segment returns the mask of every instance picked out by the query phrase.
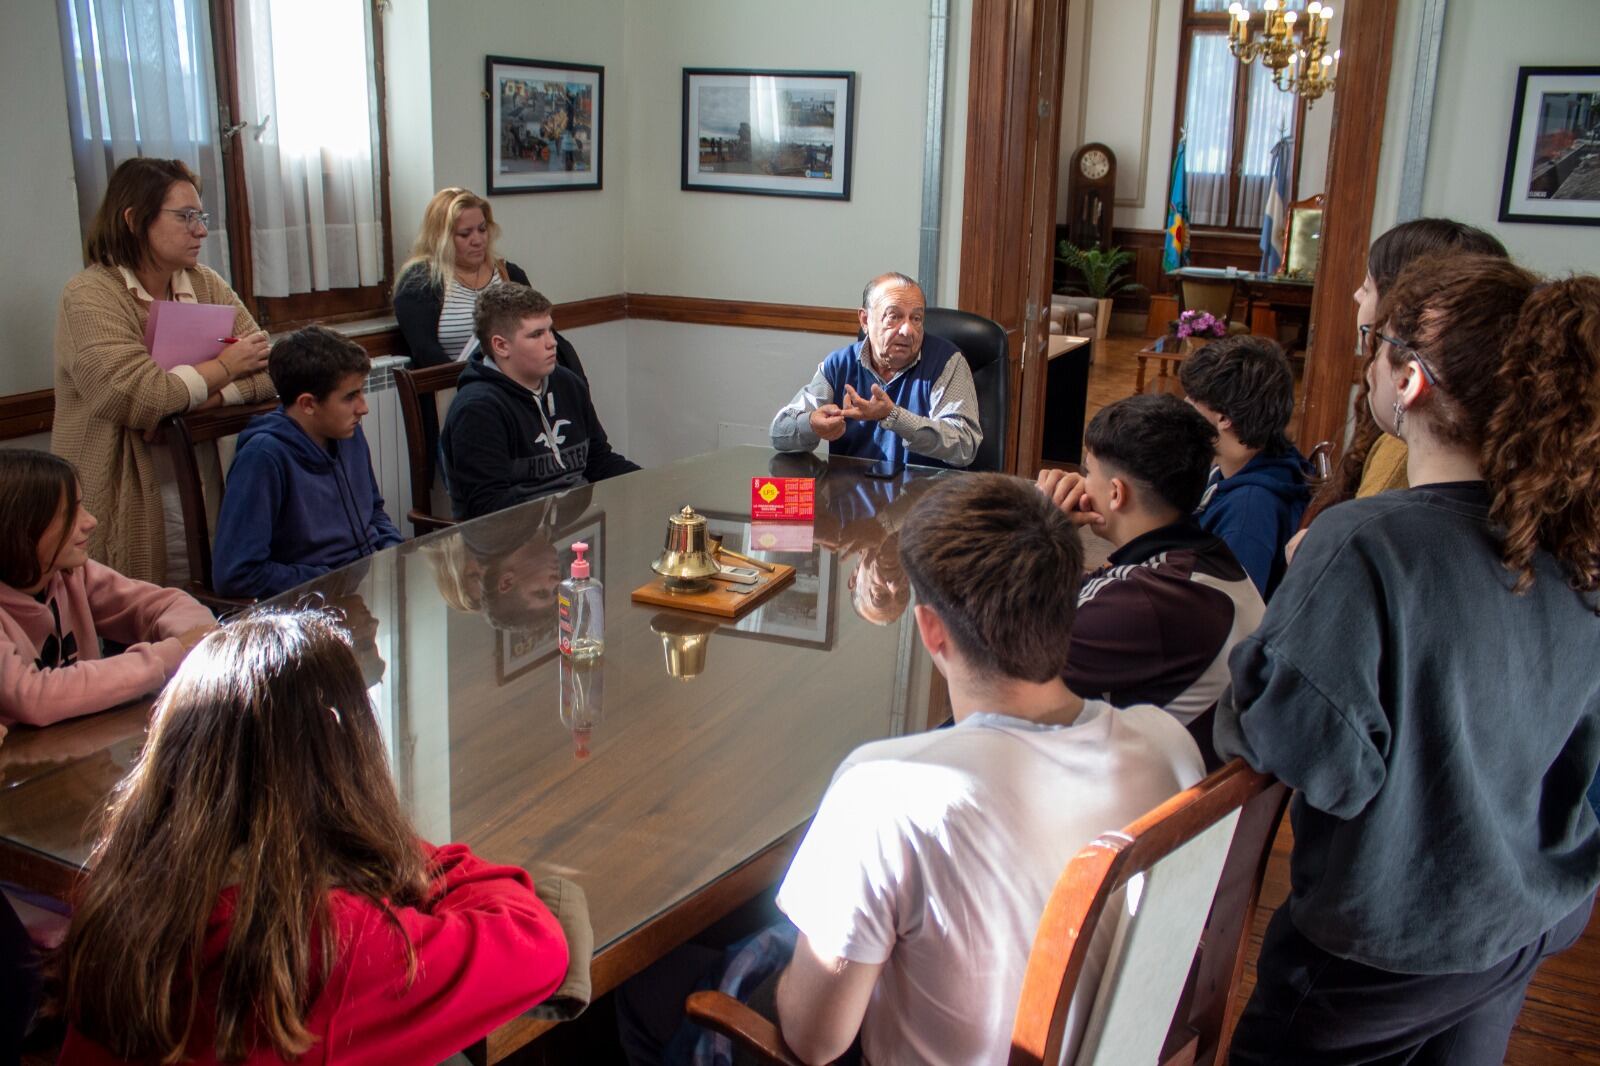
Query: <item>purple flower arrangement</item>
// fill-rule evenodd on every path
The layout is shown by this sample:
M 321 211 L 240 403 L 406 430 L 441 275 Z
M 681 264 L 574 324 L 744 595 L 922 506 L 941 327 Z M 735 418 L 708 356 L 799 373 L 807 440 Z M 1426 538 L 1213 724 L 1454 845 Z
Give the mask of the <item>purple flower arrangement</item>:
M 1187 310 L 1181 313 L 1178 320 L 1176 335 L 1180 338 L 1198 337 L 1207 338 L 1221 338 L 1227 335 L 1227 327 L 1225 322 L 1208 312 L 1204 311 Z

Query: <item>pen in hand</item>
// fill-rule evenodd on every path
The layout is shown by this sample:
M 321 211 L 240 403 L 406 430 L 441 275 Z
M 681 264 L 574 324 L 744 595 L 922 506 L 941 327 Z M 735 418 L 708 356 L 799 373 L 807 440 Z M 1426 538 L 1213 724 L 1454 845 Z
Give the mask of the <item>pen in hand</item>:
M 217 343 L 228 344 L 237 343 L 240 338 L 234 337 L 224 337 L 216 339 Z

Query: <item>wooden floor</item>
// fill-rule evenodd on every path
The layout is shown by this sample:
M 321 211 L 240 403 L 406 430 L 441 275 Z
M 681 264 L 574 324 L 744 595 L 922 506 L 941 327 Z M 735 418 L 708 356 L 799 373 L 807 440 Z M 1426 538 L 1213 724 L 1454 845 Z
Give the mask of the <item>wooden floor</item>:
M 1600 924 L 1600 908 L 1596 909 L 1582 938 L 1571 950 L 1547 960 L 1533 979 L 1503 1062 L 1508 1066 L 1554 1066 L 1558 1064 L 1584 1064 L 1600 1066 Z M 1247 950 L 1247 959 L 1236 1010 L 1241 1008 L 1255 982 L 1255 962 L 1267 921 L 1289 893 L 1288 860 L 1293 838 L 1286 818 L 1271 855 L 1261 900 Z

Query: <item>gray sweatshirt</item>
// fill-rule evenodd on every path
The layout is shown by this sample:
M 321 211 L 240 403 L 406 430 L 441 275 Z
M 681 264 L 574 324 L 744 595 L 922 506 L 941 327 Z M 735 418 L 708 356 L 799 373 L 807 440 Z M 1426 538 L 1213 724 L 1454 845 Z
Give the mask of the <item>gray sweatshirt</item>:
M 1233 687 L 1218 707 L 1214 744 L 1223 757 L 1238 756 L 1294 786 L 1290 913 L 1299 932 L 1331 954 L 1394 972 L 1420 974 L 1483 971 L 1530 942 L 1592 896 L 1600 879 L 1600 827 L 1584 796 L 1600 760 L 1600 620 L 1593 601 L 1570 589 L 1552 556 L 1538 554 L 1532 588 L 1517 596 L 1487 521 L 1487 488 L 1480 482 L 1429 486 L 1340 504 L 1317 519 L 1271 603 L 1260 630 L 1237 646 L 1230 658 Z

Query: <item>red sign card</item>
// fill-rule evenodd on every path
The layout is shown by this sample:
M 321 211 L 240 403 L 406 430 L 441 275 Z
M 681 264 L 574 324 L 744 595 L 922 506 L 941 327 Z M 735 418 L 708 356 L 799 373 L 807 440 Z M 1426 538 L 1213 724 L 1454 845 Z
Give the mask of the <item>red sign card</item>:
M 777 521 L 786 522 L 810 520 L 814 517 L 814 478 L 754 477 L 751 483 L 751 518 L 756 521 Z

